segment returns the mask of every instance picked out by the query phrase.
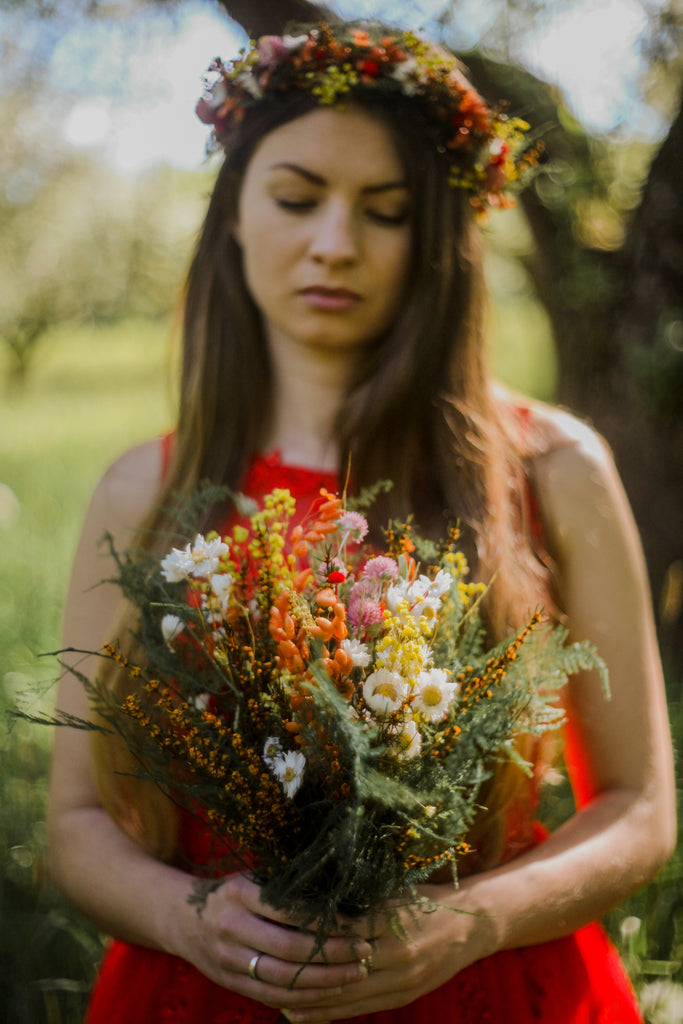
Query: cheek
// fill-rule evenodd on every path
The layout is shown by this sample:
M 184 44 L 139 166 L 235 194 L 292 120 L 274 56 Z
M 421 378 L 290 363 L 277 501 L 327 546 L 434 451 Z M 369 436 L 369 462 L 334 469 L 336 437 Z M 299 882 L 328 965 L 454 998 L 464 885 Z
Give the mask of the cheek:
M 276 274 L 279 279 L 293 258 L 293 233 L 290 225 L 283 226 L 279 221 L 277 216 L 271 213 L 265 216 L 250 216 L 241 220 L 235 232 L 235 237 L 240 245 L 245 269 L 253 275 L 260 274 Z
M 260 309 L 267 313 L 269 308 L 273 301 L 273 285 L 274 273 L 270 266 L 267 253 L 243 250 L 243 265 L 246 284 L 253 300 Z
M 235 237 L 241 248 L 243 266 L 246 282 L 253 297 L 257 299 L 264 291 L 268 292 L 272 284 L 280 278 L 282 273 L 281 265 L 282 257 L 276 242 L 276 238 L 271 225 L 250 219 L 242 222 L 235 233 Z

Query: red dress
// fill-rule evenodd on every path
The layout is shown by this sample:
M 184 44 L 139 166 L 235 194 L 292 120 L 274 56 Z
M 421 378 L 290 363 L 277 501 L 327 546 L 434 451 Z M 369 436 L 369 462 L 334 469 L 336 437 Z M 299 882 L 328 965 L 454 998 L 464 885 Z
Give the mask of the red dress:
M 494 954 L 469 966 L 443 985 L 403 1008 L 352 1018 L 358 1024 L 564 1024 L 643 1024 L 636 1001 L 619 956 L 598 924 L 591 924 L 564 938 Z M 280 1012 L 218 986 L 185 961 L 169 954 L 114 940 L 107 951 L 96 982 L 86 1020 L 88 1024 L 276 1024 Z M 321 485 L 335 491 L 338 484 L 334 475 L 282 465 L 275 454 L 255 459 L 242 490 L 258 500 L 275 487 L 289 487 L 303 516 L 318 496 Z M 197 864 L 208 857 L 207 836 L 197 818 L 185 817 L 181 825 L 181 844 L 184 854 Z

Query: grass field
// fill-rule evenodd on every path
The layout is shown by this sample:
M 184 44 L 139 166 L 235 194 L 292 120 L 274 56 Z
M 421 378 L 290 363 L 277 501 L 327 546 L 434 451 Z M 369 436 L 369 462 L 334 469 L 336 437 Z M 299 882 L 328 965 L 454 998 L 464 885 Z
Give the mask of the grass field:
M 80 525 L 91 490 L 106 466 L 129 445 L 158 433 L 170 424 L 171 406 L 165 369 L 168 329 L 166 323 L 132 322 L 121 325 L 80 330 L 46 338 L 27 388 L 5 395 L 0 412 L 0 482 L 6 486 L 0 519 L 3 540 L 0 612 L 1 670 L 33 676 L 38 670 L 33 661 L 37 653 L 57 644 L 60 607 Z
M 34 713 L 53 705 L 57 661 L 41 656 L 59 647 L 61 606 L 81 522 L 94 484 L 108 464 L 124 449 L 169 427 L 172 405 L 166 374 L 168 326 L 164 322 L 136 322 L 59 332 L 45 338 L 26 388 L 5 392 L 0 411 L 0 708 L 19 705 Z M 52 730 L 16 722 L 9 731 L 0 723 L 0 934 L 0 1019 L 9 1024 L 78 1024 L 82 1018 L 85 994 L 101 950 L 101 940 L 94 928 L 79 919 L 45 881 L 42 865 L 46 784 Z
M 168 366 L 168 326 L 166 322 L 130 321 L 104 326 L 61 329 L 44 339 L 25 389 L 4 392 L 0 411 L 0 709 L 20 705 L 34 712 L 51 706 L 57 663 L 41 655 L 59 647 L 60 611 L 81 520 L 92 488 L 107 465 L 128 446 L 164 431 L 172 422 L 173 399 Z M 47 769 L 51 730 L 17 722 L 10 730 L 0 723 L 0 918 L 0 1019 L 10 1024 L 79 1024 L 85 996 L 101 947 L 97 931 L 77 916 L 45 881 L 42 863 Z M 638 983 L 648 982 L 653 1010 L 647 1015 L 652 1024 L 672 1024 L 683 1019 L 682 988 L 670 984 L 678 966 L 669 951 L 682 949 L 681 864 L 677 860 L 662 879 L 613 916 L 611 925 Z M 501 285 L 492 352 L 500 375 L 511 385 L 543 398 L 552 398 L 555 368 L 544 322 L 511 287 L 506 294 L 504 269 L 499 269 Z M 632 921 L 621 938 L 623 918 Z

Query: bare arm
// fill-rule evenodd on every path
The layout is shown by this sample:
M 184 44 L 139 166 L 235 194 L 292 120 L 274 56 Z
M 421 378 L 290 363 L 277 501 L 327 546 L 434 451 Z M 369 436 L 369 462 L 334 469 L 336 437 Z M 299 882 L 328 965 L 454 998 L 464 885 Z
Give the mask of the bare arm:
M 321 1021 L 401 1005 L 438 986 L 471 962 L 500 950 L 555 939 L 592 921 L 650 879 L 669 856 L 675 841 L 674 783 L 665 698 L 643 557 L 631 513 L 609 453 L 592 431 L 563 414 L 553 414 L 562 442 L 537 461 L 537 486 L 548 530 L 561 565 L 561 602 L 568 615 L 573 637 L 593 641 L 610 668 L 612 699 L 605 701 L 597 677 L 588 674 L 572 678 L 567 699 L 571 723 L 570 763 L 581 766 L 580 811 L 544 843 L 497 869 L 466 879 L 456 893 L 450 886 L 425 886 L 423 891 L 438 903 L 472 912 L 475 916 L 442 910 L 428 915 L 407 944 L 386 933 L 378 939 L 374 957 L 375 970 L 353 990 L 348 989 L 334 1011 L 304 1011 L 291 1017 L 297 1021 Z
M 338 966 L 309 966 L 304 971 L 301 990 L 290 991 L 288 983 L 311 949 L 311 938 L 281 927 L 277 917 L 260 904 L 259 889 L 242 874 L 233 875 L 210 899 L 202 916 L 188 902 L 193 883 L 191 876 L 150 856 L 121 830 L 101 807 L 92 773 L 88 735 L 81 731 L 60 727 L 56 732 L 48 818 L 50 866 L 54 879 L 72 901 L 110 935 L 184 957 L 220 984 L 275 1006 L 294 1006 L 337 995 L 339 985 L 359 977 L 357 960 L 370 951 L 363 942 L 352 949 L 347 940 L 334 940 L 327 953 Z M 136 525 L 154 501 L 160 473 L 160 454 L 157 442 L 127 452 L 107 473 L 95 491 L 78 546 L 64 617 L 64 646 L 95 651 L 108 637 L 120 597 L 115 585 L 97 585 L 113 573 L 114 564 L 97 549 L 106 530 L 110 531 L 119 550 L 130 544 Z M 67 674 L 60 683 L 58 708 L 83 718 L 88 716 L 87 700 L 81 682 Z M 258 970 L 267 974 L 269 984 L 250 979 L 245 972 L 255 951 L 268 953 Z M 96 671 L 95 659 L 77 661 L 79 669 L 87 675 Z

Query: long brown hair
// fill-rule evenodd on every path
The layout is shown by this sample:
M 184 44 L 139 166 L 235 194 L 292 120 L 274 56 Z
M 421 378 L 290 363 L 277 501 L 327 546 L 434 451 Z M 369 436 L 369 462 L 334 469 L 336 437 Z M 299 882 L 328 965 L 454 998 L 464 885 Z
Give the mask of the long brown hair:
M 483 335 L 484 290 L 480 233 L 466 192 L 448 186 L 447 167 L 431 141 L 424 122 L 408 99 L 390 104 L 363 102 L 362 107 L 389 129 L 404 167 L 411 196 L 412 253 L 408 287 L 391 329 L 360 355 L 336 423 L 341 477 L 350 457 L 356 487 L 389 477 L 395 485 L 375 511 L 376 522 L 413 513 L 422 533 L 441 535 L 447 524 L 459 520 L 473 573 L 495 578 L 486 600 L 486 618 L 492 637 L 498 639 L 522 622 L 545 598 L 547 579 L 531 552 L 520 518 L 523 501 L 523 445 L 511 427 L 512 419 L 494 399 L 486 362 Z M 296 94 L 249 109 L 233 138 L 218 175 L 188 276 L 184 302 L 184 336 L 178 423 L 171 460 L 154 510 L 140 529 L 139 544 L 149 550 L 166 551 L 172 522 L 166 508 L 205 478 L 238 491 L 252 457 L 267 442 L 269 423 L 264 411 L 273 406 L 273 384 L 268 350 L 259 313 L 245 283 L 240 249 L 233 235 L 240 184 L 254 150 L 268 132 L 316 107 L 312 96 Z M 104 803 L 127 830 L 160 856 L 172 853 L 174 812 L 169 802 L 122 774 L 128 755 L 115 740 L 95 739 L 96 771 Z M 483 864 L 499 857 L 503 833 L 501 807 L 515 788 L 510 771 L 497 773 L 486 814 L 476 827 Z M 108 668 L 108 684 L 120 691 L 131 685 L 115 665 Z M 213 508 L 196 524 L 198 529 L 217 522 L 226 509 Z M 117 629 L 120 638 L 135 627 L 130 608 Z

